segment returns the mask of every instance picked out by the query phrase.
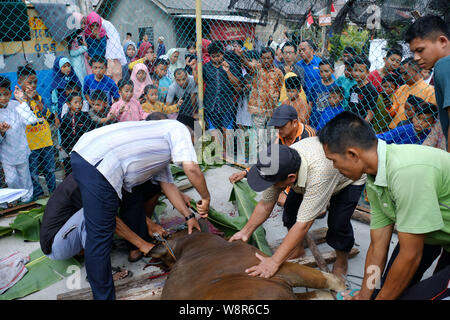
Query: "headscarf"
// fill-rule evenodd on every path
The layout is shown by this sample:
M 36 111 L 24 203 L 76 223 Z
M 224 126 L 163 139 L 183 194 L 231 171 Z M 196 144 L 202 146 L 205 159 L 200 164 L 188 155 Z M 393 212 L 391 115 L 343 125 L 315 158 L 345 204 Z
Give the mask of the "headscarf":
M 150 77 L 147 67 L 142 63 L 137 63 L 133 68 L 132 75 L 131 73 L 130 79 L 133 81 L 134 85 L 134 92 L 133 97 L 138 100 L 144 92 L 145 87 L 148 85 L 153 84 L 153 83 Z M 146 73 L 146 77 L 144 81 L 145 82 L 140 82 L 137 78 L 137 73 L 142 70 Z
M 185 64 L 183 59 L 180 56 L 180 51 L 176 48 L 171 48 L 167 53 L 166 55 L 160 57 L 167 59 L 169 62 L 168 71 L 167 75 L 172 81 L 174 78 L 174 73 L 176 69 L 180 68 L 184 68 Z M 179 57 L 176 63 L 172 64 L 170 61 L 170 57 L 178 51 Z
M 127 62 L 128 64 L 132 62 L 135 58 L 137 56 L 138 52 L 136 44 L 132 41 L 128 41 L 124 44 L 123 49 L 124 53 L 126 57 Z M 127 50 L 130 45 L 132 45 L 134 47 L 135 51 L 135 55 L 132 57 L 127 56 Z
M 152 44 L 149 42 L 142 42 L 139 48 L 137 55 L 134 59 L 134 60 L 143 59 L 146 54 L 148 50 L 148 49 L 152 47 Z
M 80 89 L 82 87 L 80 81 L 76 75 L 72 66 L 70 74 L 69 75 L 65 75 L 61 72 L 61 68 L 64 64 L 68 63 L 71 64 L 71 63 L 68 58 L 64 57 L 65 56 L 61 56 L 57 58 L 56 58 L 54 62 L 53 71 L 53 79 L 51 87 L 52 90 L 57 89 L 62 89 L 64 90 L 68 82 L 72 81 L 76 83 L 80 86 Z
M 92 24 L 97 23 L 100 30 L 99 33 L 99 37 L 102 38 L 108 35 L 107 34 L 106 30 L 102 27 L 102 18 L 97 13 L 93 11 L 86 18 L 86 24 L 85 33 L 86 37 L 95 38 L 95 36 L 89 28 Z

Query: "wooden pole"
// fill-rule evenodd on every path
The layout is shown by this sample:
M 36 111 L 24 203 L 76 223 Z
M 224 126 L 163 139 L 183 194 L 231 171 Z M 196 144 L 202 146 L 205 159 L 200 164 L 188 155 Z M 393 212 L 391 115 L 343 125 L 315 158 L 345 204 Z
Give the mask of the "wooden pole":
M 204 93 L 203 74 L 203 70 L 202 65 L 203 67 L 202 54 L 202 16 L 201 18 L 202 13 L 201 0 L 196 0 L 196 27 L 197 43 L 196 41 L 197 49 L 197 65 L 198 71 L 197 69 L 198 75 L 198 94 L 199 116 L 199 120 L 202 130 L 203 135 L 205 130 L 204 113 L 204 108 L 203 104 L 204 100 Z

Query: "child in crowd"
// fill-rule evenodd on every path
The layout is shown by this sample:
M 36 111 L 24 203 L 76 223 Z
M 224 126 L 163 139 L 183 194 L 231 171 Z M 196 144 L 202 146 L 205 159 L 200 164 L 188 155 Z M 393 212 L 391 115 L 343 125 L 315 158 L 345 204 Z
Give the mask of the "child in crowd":
M 398 49 L 393 48 L 388 50 L 386 56 L 384 59 L 384 66 L 380 69 L 376 69 L 369 74 L 368 79 L 376 88 L 379 93 L 382 93 L 383 90 L 382 85 L 382 79 L 391 73 L 394 78 L 397 81 L 399 77 L 395 72 L 400 66 L 402 59 L 402 51 Z M 396 82 L 396 87 L 400 84 Z
M 108 115 L 113 116 L 120 122 L 127 121 L 136 121 L 145 120 L 148 115 L 149 114 L 143 111 L 141 105 L 138 100 L 133 97 L 134 91 L 134 83 L 130 80 L 120 80 L 119 83 L 120 100 L 115 103 L 111 106 L 111 109 Z
M 102 26 L 102 18 L 95 12 L 91 12 L 86 18 L 86 24 L 85 33 L 86 41 L 88 48 L 88 55 L 91 59 L 96 56 L 99 56 L 105 58 L 106 54 L 107 41 L 108 39 L 106 31 Z
M 133 59 L 131 63 L 128 64 L 130 74 L 136 64 L 140 63 L 144 63 L 146 66 L 151 76 L 153 76 L 155 67 L 156 57 L 153 46 L 149 43 L 145 41 L 139 48 L 137 56 Z
M 371 122 L 374 130 L 377 134 L 385 132 L 389 130 L 389 125 L 396 113 L 392 109 L 392 104 L 393 96 L 397 88 L 396 79 L 398 78 L 392 74 L 388 74 L 383 78 L 381 82 L 381 86 L 383 90 L 379 95 L 377 101 L 377 108 L 373 110 L 374 116 Z
M 66 84 L 65 93 L 66 97 L 70 96 L 74 92 L 82 94 L 82 88 L 78 85 L 80 84 L 70 81 Z M 69 111 L 68 103 L 64 103 L 62 109 L 60 118 L 62 119 Z M 81 111 L 86 112 L 90 111 L 89 110 L 89 104 L 87 100 L 83 99 L 83 102 Z
M 247 129 L 252 127 L 252 119 L 251 115 L 248 111 L 248 101 L 251 89 L 252 89 L 252 82 L 253 80 L 251 74 L 245 74 L 243 77 L 243 86 L 238 103 L 238 107 L 236 117 L 236 122 L 237 126 L 241 129 Z
M 183 103 L 183 100 L 181 99 L 178 100 L 177 104 L 171 105 L 167 105 L 158 100 L 158 88 L 153 85 L 149 85 L 145 87 L 144 92 L 145 98 L 145 102 L 142 106 L 143 111 L 146 113 L 161 112 L 166 114 L 170 114 L 178 112 L 180 107 Z
M 117 120 L 114 115 L 109 113 L 110 109 L 108 105 L 108 100 L 107 96 L 105 92 L 100 90 L 97 90 L 93 92 L 91 100 L 92 102 L 91 108 L 89 110 L 89 115 L 94 124 L 95 128 L 98 128 L 110 124 L 117 123 Z
M 314 128 L 317 128 L 320 119 L 323 111 L 328 105 L 328 97 L 330 89 L 337 85 L 336 80 L 334 76 L 334 62 L 327 59 L 323 59 L 319 62 L 320 80 L 313 82 L 307 95 L 308 100 L 311 108 L 311 112 L 309 120 L 309 124 Z
M 152 80 L 154 85 L 158 87 L 158 101 L 165 102 L 169 88 L 172 82 L 167 76 L 167 72 L 169 64 L 168 60 L 162 58 L 158 58 L 155 62 L 154 67 L 154 72 Z
M 84 80 L 83 94 L 91 106 L 92 104 L 90 97 L 93 91 L 97 90 L 101 90 L 106 92 L 108 97 L 108 105 L 112 104 L 113 101 L 117 101 L 120 97 L 116 83 L 112 79 L 105 75 L 106 69 L 106 59 L 103 57 L 97 56 L 92 58 L 90 62 L 91 64 L 93 74 L 87 76 Z
M 31 178 L 29 167 L 29 160 L 30 150 L 25 132 L 26 126 L 35 124 L 38 120 L 25 101 L 24 93 L 16 87 L 14 94 L 16 100 L 11 100 L 12 93 L 11 90 L 11 81 L 7 78 L 0 76 L 0 163 L 2 164 L 6 182 L 9 188 L 16 189 L 24 189 L 28 191 L 21 199 L 22 202 L 30 202 L 33 198 L 33 184 Z
M 342 106 L 343 106 L 346 111 L 348 107 L 348 102 L 350 99 L 350 90 L 355 84 L 356 86 L 356 82 L 352 77 L 352 65 L 351 60 L 352 62 L 353 57 L 344 60 L 344 64 L 345 68 L 344 70 L 344 74 L 341 76 L 336 80 L 336 84 L 344 89 L 344 101 L 342 102 Z
M 26 134 L 29 147 L 31 151 L 29 162 L 30 171 L 33 183 L 33 198 L 37 199 L 45 194 L 39 181 L 39 168 L 42 168 L 49 193 L 51 193 L 56 189 L 55 168 L 55 162 L 54 158 L 55 154 L 49 122 L 54 123 L 56 127 L 59 127 L 60 122 L 57 114 L 53 113 L 43 104 L 41 96 L 36 92 L 38 80 L 36 72 L 31 66 L 28 65 L 18 68 L 17 74 L 18 78 L 18 82 L 25 95 L 24 99 L 38 120 L 36 125 L 26 125 Z
M 143 97 L 145 87 L 152 84 L 152 79 L 151 81 L 150 75 L 147 68 L 144 63 L 140 63 L 134 66 L 134 67 L 130 78 L 134 85 L 134 90 L 133 97 L 141 103 L 145 102 L 145 97 Z
M 124 45 L 123 47 L 127 63 L 122 67 L 122 71 L 123 79 L 129 79 L 130 75 L 131 75 L 131 71 L 129 68 L 129 64 L 134 61 L 137 55 L 137 51 L 138 51 L 136 44 L 132 41 L 127 41 Z
M 424 101 L 414 108 L 414 113 L 411 121 L 412 123 L 396 127 L 396 128 L 382 134 L 377 135 L 378 138 L 387 142 L 387 143 L 406 144 L 423 144 L 433 127 L 437 121 L 437 115 L 438 111 L 436 105 Z
M 305 101 L 300 95 L 301 90 L 302 92 L 301 79 L 297 76 L 293 76 L 286 79 L 285 83 L 287 98 L 286 100 L 282 101 L 282 104 L 290 105 L 295 108 L 299 117 L 299 122 L 306 124 L 308 125 L 311 113 L 311 108 L 309 104 L 305 102 Z
M 87 52 L 88 50 L 87 45 L 83 31 L 80 29 L 73 33 L 67 38 L 69 57 L 73 70 L 78 77 L 79 81 L 83 81 L 86 76 L 87 76 L 88 72 L 87 68 L 88 64 L 87 56 L 88 56 Z
M 61 121 L 62 117 L 62 110 L 63 106 L 66 102 L 67 97 L 66 92 L 67 87 L 68 83 L 75 83 L 76 86 L 81 87 L 81 83 L 77 76 L 72 68 L 71 63 L 68 58 L 61 56 L 55 60 L 53 68 L 53 78 L 51 86 L 52 103 L 54 112 L 57 112 Z
M 191 43 L 193 44 L 189 44 L 186 49 L 187 51 L 185 55 L 185 70 L 189 73 L 187 74 L 192 75 L 192 70 L 191 63 L 192 65 L 192 60 L 197 60 L 196 48 L 195 43 Z
M 336 87 L 331 88 L 329 92 L 328 101 L 328 105 L 322 112 L 317 129 L 318 131 L 322 128 L 331 120 L 339 114 L 343 112 L 344 110 L 342 103 L 343 102 L 345 93 L 343 88 L 338 86 L 334 86 Z
M 344 97 L 343 106 L 346 111 L 348 107 L 348 103 L 350 95 L 350 90 L 355 84 L 356 86 L 356 81 L 352 78 L 351 74 L 352 72 L 351 63 L 352 57 L 351 57 L 344 60 L 344 64 L 345 68 L 344 70 L 344 74 L 341 76 L 336 80 L 336 84 L 344 89 Z
M 73 92 L 67 99 L 67 103 L 69 108 L 69 112 L 64 117 L 61 123 L 60 129 L 61 139 L 61 145 L 65 152 L 69 155 L 79 138 L 85 133 L 95 128 L 95 125 L 92 121 L 87 112 L 81 111 L 83 102 L 82 95 L 78 92 Z M 67 157 L 63 160 L 66 176 L 72 172 L 70 161 L 70 157 Z
M 370 61 L 364 56 L 357 56 L 352 59 L 352 78 L 356 81 L 356 85 L 350 89 L 350 97 L 348 105 L 348 109 L 353 113 L 370 122 L 373 118 L 373 111 L 376 107 L 376 103 L 378 98 L 378 92 L 374 85 L 368 80 L 368 78 L 370 67 Z
M 415 113 L 414 110 L 418 108 L 421 104 L 426 102 L 425 100 L 419 97 L 413 95 L 409 95 L 405 103 L 404 110 L 405 115 L 406 119 L 399 122 L 397 126 L 404 126 L 410 124 L 412 124 L 412 119 Z

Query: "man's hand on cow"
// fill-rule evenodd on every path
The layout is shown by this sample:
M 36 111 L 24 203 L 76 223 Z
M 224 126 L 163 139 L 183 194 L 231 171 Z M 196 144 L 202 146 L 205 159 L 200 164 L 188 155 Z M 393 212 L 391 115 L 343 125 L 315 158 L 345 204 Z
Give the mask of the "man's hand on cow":
M 235 241 L 240 240 L 244 242 L 247 242 L 251 236 L 246 233 L 242 231 L 240 231 L 236 233 L 229 239 L 229 242 L 231 242 Z
M 187 221 L 188 233 L 189 234 L 191 234 L 194 228 L 201 232 L 201 229 L 197 219 L 196 218 L 192 218 Z
M 246 273 L 251 276 L 257 276 L 265 278 L 269 278 L 273 276 L 278 271 L 280 264 L 277 262 L 271 257 L 265 257 L 261 255 L 258 253 L 256 253 L 256 256 L 261 262 L 257 265 L 245 270 Z

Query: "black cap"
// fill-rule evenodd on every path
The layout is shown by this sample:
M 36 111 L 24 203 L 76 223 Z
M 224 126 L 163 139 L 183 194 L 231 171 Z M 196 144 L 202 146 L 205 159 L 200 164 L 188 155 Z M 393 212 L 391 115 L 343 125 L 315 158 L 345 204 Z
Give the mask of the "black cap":
M 271 144 L 266 151 L 265 149 L 258 154 L 258 161 L 256 165 L 252 166 L 247 176 L 247 180 L 250 187 L 257 192 L 265 190 L 278 182 L 285 180 L 289 174 L 297 173 L 300 167 L 301 159 L 297 151 L 284 145 L 278 144 Z
M 289 121 L 298 119 L 298 115 L 296 109 L 293 107 L 289 105 L 284 104 L 274 110 L 272 117 L 268 122 L 268 126 L 282 127 L 283 126 Z

